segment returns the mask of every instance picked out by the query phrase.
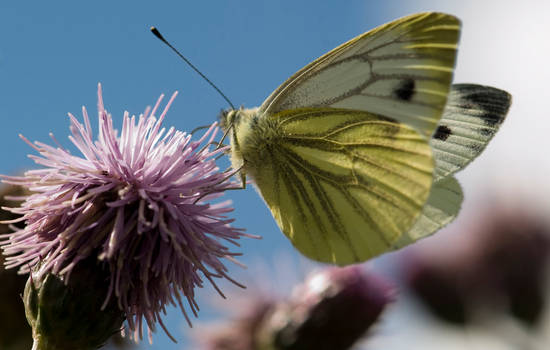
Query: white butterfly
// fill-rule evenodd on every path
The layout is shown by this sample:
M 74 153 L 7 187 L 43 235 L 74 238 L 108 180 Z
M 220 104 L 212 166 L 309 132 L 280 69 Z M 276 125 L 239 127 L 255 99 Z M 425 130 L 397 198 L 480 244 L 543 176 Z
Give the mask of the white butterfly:
M 447 14 L 430 12 L 411 15 L 380 26 L 345 43 L 324 55 L 297 72 L 272 93 L 258 109 L 231 109 L 221 115 L 222 126 L 231 139 L 231 158 L 233 167 L 240 170 L 244 185 L 246 176 L 251 176 L 282 231 L 303 254 L 315 260 L 343 265 L 362 261 L 408 244 L 433 233 L 457 217 L 462 199 L 462 191 L 453 174 L 464 167 L 483 150 L 504 119 L 511 101 L 510 94 L 494 88 L 469 84 L 451 85 L 460 29 L 459 19 Z M 182 58 L 226 98 L 215 86 L 180 54 Z M 157 31 L 152 32 L 170 46 Z

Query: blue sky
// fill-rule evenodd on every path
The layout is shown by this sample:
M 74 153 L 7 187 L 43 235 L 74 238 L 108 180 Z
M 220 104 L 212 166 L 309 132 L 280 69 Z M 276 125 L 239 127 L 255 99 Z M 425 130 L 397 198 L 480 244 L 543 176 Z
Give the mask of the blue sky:
M 312 60 L 343 42 L 375 26 L 407 14 L 428 10 L 442 10 L 458 15 L 465 22 L 456 80 L 495 85 L 514 92 L 514 106 L 511 113 L 514 119 L 489 149 L 494 155 L 480 158 L 473 169 L 462 175 L 466 194 L 478 199 L 479 190 L 498 183 L 505 187 L 515 181 L 526 187 L 528 181 L 543 182 L 548 172 L 548 159 L 544 150 L 550 146 L 546 135 L 549 125 L 541 111 L 550 93 L 539 88 L 548 76 L 547 58 L 550 52 L 545 35 L 549 26 L 540 14 L 549 8 L 540 1 L 523 1 L 524 7 L 512 1 L 501 1 L 498 8 L 474 2 L 434 1 L 271 1 L 240 0 L 236 1 L 94 1 L 18 2 L 0 2 L 0 98 L 2 129 L 0 140 L 0 173 L 11 174 L 35 166 L 26 156 L 32 150 L 16 136 L 21 132 L 30 140 L 49 141 L 48 132 L 53 132 L 60 141 L 67 141 L 68 126 L 67 111 L 79 116 L 82 104 L 95 116 L 97 82 L 102 82 L 106 106 L 115 118 L 125 110 L 138 115 L 146 105 L 152 105 L 160 93 L 171 94 L 175 89 L 180 92 L 164 123 L 186 130 L 211 123 L 226 104 L 222 98 L 171 52 L 149 33 L 149 27 L 154 24 L 185 55 L 225 92 L 235 105 L 256 106 L 290 75 Z M 244 262 L 250 265 L 261 259 L 268 260 L 283 252 L 294 253 L 253 189 L 231 194 L 236 210 L 236 225 L 246 227 L 249 232 L 263 236 L 263 240 L 243 240 Z M 172 344 L 161 332 L 155 333 L 153 346 L 143 343 L 142 349 L 189 349 L 180 312 L 171 311 L 166 319 L 179 344 Z M 205 301 L 211 297 L 212 288 L 199 291 L 199 301 L 203 307 L 200 319 L 207 319 L 213 314 Z

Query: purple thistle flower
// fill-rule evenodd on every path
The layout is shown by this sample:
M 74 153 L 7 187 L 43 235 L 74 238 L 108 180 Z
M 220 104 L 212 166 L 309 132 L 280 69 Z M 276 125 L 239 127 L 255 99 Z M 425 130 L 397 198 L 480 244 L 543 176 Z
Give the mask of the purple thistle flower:
M 125 313 L 128 325 L 135 338 L 142 339 L 143 319 L 148 327 L 150 339 L 158 324 L 170 335 L 160 317 L 167 304 L 179 305 L 186 319 L 190 321 L 182 303 L 185 298 L 193 314 L 197 315 L 198 306 L 194 298 L 194 287 L 203 287 L 202 274 L 223 297 L 213 278 L 225 278 L 236 284 L 228 275 L 222 259 L 233 261 L 239 253 L 231 252 L 221 241 L 237 245 L 236 240 L 242 236 L 255 237 L 229 225 L 234 220 L 225 217 L 232 209 L 229 201 L 212 204 L 206 202 L 220 197 L 225 190 L 237 186 L 230 179 L 235 172 L 220 172 L 214 158 L 226 151 L 226 147 L 210 149 L 218 130 L 215 122 L 198 141 L 191 141 L 191 135 L 176 130 L 160 128 L 163 120 L 176 95 L 172 96 L 158 119 L 154 117 L 164 96 L 159 98 L 153 109 L 147 108 L 144 114 L 136 118 L 125 111 L 121 135 L 114 129 L 111 115 L 105 111 L 100 84 L 98 90 L 99 134 L 95 142 L 87 112 L 83 106 L 83 125 L 70 113 L 70 139 L 83 156 L 73 155 L 50 134 L 57 148 L 37 141 L 33 144 L 21 136 L 41 156 L 29 156 L 43 169 L 27 171 L 23 176 L 3 176 L 4 182 L 25 187 L 32 191 L 19 208 L 7 208 L 13 213 L 21 215 L 27 226 L 1 237 L 7 268 L 19 266 L 21 273 L 27 273 L 40 261 L 40 274 L 54 273 L 68 280 L 72 270 L 82 261 L 91 256 L 107 267 L 110 275 L 109 286 L 104 305 L 115 297 L 119 308 Z
M 247 350 L 270 349 L 284 350 L 323 349 L 334 349 L 343 350 L 352 348 L 369 330 L 379 319 L 386 306 L 395 300 L 395 291 L 393 286 L 380 276 L 367 272 L 359 265 L 325 268 L 311 274 L 305 281 L 295 286 L 290 297 L 283 298 L 261 294 L 251 294 L 246 297 L 247 303 L 237 309 L 233 318 L 222 323 L 203 326 L 196 335 L 198 348 L 206 350 Z
M 270 326 L 276 325 L 277 329 L 272 341 L 276 348 L 287 350 L 310 349 L 350 349 L 378 320 L 386 306 L 395 299 L 395 291 L 392 285 L 379 276 L 365 272 L 359 264 L 345 267 L 332 267 L 312 274 L 305 282 L 294 289 L 290 300 L 287 304 L 275 311 L 267 321 Z
M 546 287 L 546 280 L 550 266 L 550 227 L 545 217 L 537 213 L 538 208 L 530 203 L 522 203 L 520 197 L 514 196 L 512 204 L 506 204 L 506 200 L 490 202 L 486 207 L 477 209 L 476 214 L 470 218 L 470 226 L 456 229 L 458 234 L 440 246 L 425 246 L 417 247 L 404 256 L 401 262 L 405 282 L 417 298 L 439 319 L 459 325 L 470 325 L 484 319 L 479 316 L 495 315 L 501 317 L 505 312 L 530 327 L 536 327 L 544 314 L 548 291 Z

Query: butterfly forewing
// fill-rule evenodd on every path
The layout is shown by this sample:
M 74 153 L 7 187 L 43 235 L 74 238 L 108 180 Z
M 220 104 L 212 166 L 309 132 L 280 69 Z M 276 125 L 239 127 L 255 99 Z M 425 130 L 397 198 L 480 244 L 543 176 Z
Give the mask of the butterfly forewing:
M 451 15 L 437 13 L 423 13 L 402 18 L 366 33 L 342 45 L 316 60 L 295 74 L 278 88 L 260 107 L 260 111 L 270 115 L 285 110 L 309 107 L 325 108 L 329 107 L 368 111 L 375 114 L 386 116 L 411 126 L 427 137 L 432 134 L 444 108 L 452 77 L 460 28 L 459 20 Z
M 451 89 L 448 102 L 438 126 L 430 142 L 433 149 L 436 166 L 435 177 L 436 181 L 461 169 L 467 165 L 481 153 L 497 131 L 504 120 L 511 103 L 511 96 L 506 92 L 495 88 L 472 84 L 454 84 Z
M 302 109 L 282 112 L 268 117 L 277 127 L 279 134 L 276 144 L 258 158 L 250 157 L 249 162 L 254 165 L 250 170 L 261 193 L 282 230 L 302 253 L 316 260 L 340 264 L 346 264 L 363 261 L 390 249 L 405 231 L 410 228 L 420 213 L 429 194 L 432 181 L 433 163 L 430 147 L 424 137 L 410 127 L 385 117 L 359 111 L 326 108 L 328 109 Z

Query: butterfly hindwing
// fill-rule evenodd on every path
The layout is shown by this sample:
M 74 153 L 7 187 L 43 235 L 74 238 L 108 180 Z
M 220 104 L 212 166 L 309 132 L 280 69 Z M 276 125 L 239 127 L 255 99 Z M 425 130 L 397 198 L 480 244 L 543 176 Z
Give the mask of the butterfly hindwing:
M 504 120 L 511 103 L 511 97 L 507 92 L 491 87 L 472 84 L 454 84 L 451 88 L 447 105 L 437 128 L 430 142 L 433 149 L 436 164 L 435 181 L 454 173 L 467 165 L 481 153 L 497 131 Z
M 364 112 L 329 108 L 325 109 L 304 109 L 288 111 L 269 117 L 269 122 L 276 126 L 280 137 L 257 158 L 248 158 L 251 172 L 258 188 L 283 232 L 303 254 L 315 260 L 343 265 L 366 260 L 390 249 L 411 226 L 419 215 L 429 194 L 432 181 L 433 161 L 429 145 L 425 138 L 410 127 L 387 118 Z
M 394 245 L 394 249 L 403 247 L 420 239 L 428 236 L 438 231 L 454 220 L 458 214 L 460 210 L 463 198 L 463 194 L 459 183 L 453 176 L 449 176 L 433 184 L 428 200 L 414 226 L 402 236 L 398 242 Z
M 344 108 L 363 111 L 386 116 L 411 126 L 427 137 L 433 133 L 445 105 L 452 77 L 460 28 L 459 20 L 452 16 L 440 13 L 420 13 L 394 21 L 363 34 L 336 48 L 300 70 L 273 92 L 260 107 L 260 111 L 270 115 L 285 110 L 304 108 Z

